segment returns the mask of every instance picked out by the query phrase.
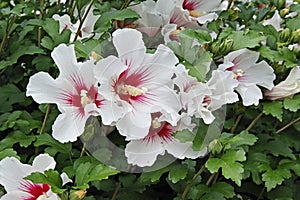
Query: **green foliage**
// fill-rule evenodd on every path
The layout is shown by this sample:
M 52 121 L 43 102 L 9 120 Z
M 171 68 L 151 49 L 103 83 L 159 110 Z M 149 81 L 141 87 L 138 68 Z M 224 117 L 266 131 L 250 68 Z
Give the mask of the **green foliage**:
M 35 183 L 49 184 L 52 191 L 58 194 L 62 200 L 133 199 L 199 199 L 203 200 L 240 199 L 266 199 L 275 200 L 300 199 L 300 185 L 299 181 L 300 171 L 300 124 L 299 119 L 300 93 L 275 101 L 270 101 L 264 98 L 258 106 L 244 107 L 240 101 L 223 108 L 224 113 L 213 113 L 217 119 L 213 124 L 207 125 L 202 120 L 192 119 L 198 126 L 192 131 L 183 130 L 173 134 L 174 138 L 182 142 L 193 142 L 193 150 L 198 151 L 207 148 L 209 152 L 203 158 L 176 160 L 167 166 L 152 168 L 141 168 L 127 164 L 125 155 L 113 151 L 108 144 L 111 140 L 117 147 L 124 148 L 126 143 L 122 137 L 115 134 L 118 130 L 113 130 L 106 141 L 92 140 L 101 125 L 95 117 L 92 125 L 88 124 L 82 137 L 73 143 L 61 143 L 52 138 L 52 126 L 61 108 L 46 104 L 39 105 L 33 101 L 31 97 L 26 97 L 26 88 L 30 77 L 36 72 L 45 71 L 55 78 L 60 74 L 51 57 L 52 50 L 61 43 L 74 44 L 78 61 L 84 61 L 94 55 L 97 60 L 116 53 L 111 41 L 111 34 L 116 28 L 131 27 L 135 27 L 137 19 L 141 17 L 135 11 L 131 10 L 129 5 L 139 4 L 143 0 L 125 1 L 121 0 L 103 1 L 93 1 L 93 13 L 100 16 L 95 25 L 93 32 L 101 36 L 71 41 L 70 36 L 75 33 L 67 29 L 60 31 L 59 23 L 52 18 L 53 14 L 70 15 L 72 23 L 83 19 L 85 9 L 91 2 L 87 0 L 63 1 L 14 1 L 15 6 L 9 1 L 0 1 L 0 97 L 2 101 L 0 105 L 0 160 L 9 157 L 15 157 L 25 163 L 30 163 L 38 154 L 47 153 L 55 159 L 57 167 L 41 173 L 35 172 L 25 178 Z M 300 65 L 299 39 L 300 19 L 299 13 L 300 9 L 299 2 L 288 7 L 283 0 L 256 0 L 254 1 L 232 1 L 230 8 L 218 12 L 218 17 L 198 29 L 178 27 L 178 37 L 180 42 L 173 41 L 166 44 L 174 52 L 181 63 L 189 70 L 189 74 L 201 82 L 206 82 L 210 76 L 209 68 L 214 69 L 223 61 L 224 56 L 233 51 L 246 48 L 260 53 L 259 60 L 264 60 L 274 69 L 276 76 L 275 85 L 284 80 L 290 69 Z M 277 30 L 273 25 L 263 25 L 263 22 L 271 18 L 277 9 L 282 18 L 281 29 Z M 153 52 L 162 38 L 143 38 L 152 45 L 147 51 Z M 109 162 L 113 160 L 129 172 L 121 172 L 113 167 L 97 161 Z M 62 186 L 62 172 L 66 172 L 73 181 Z M 103 148 L 90 152 L 86 149 L 86 145 L 92 145 L 95 149 L 99 145 Z M 131 170 L 142 173 L 130 173 Z M 5 189 L 1 186 L 1 194 Z

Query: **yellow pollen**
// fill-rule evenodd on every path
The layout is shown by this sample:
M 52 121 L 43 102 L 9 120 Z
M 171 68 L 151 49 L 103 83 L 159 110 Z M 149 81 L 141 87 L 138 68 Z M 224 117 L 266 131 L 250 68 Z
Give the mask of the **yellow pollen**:
M 82 106 L 84 106 L 93 102 L 91 100 L 87 95 L 88 92 L 85 90 L 81 90 L 80 94 L 81 98 L 81 102 Z
M 140 88 L 135 87 L 130 85 L 121 85 L 119 89 L 118 89 L 121 94 L 133 96 L 135 97 L 143 94 L 147 92 L 148 90 L 148 89 L 144 87 Z
M 238 69 L 234 75 L 234 79 L 238 79 L 236 78 L 243 76 L 243 70 L 239 69 Z
M 98 55 L 95 51 L 92 51 L 91 54 L 92 58 L 96 61 L 99 61 L 101 57 L 100 57 L 99 53 Z
M 160 126 L 161 128 L 161 123 L 159 122 L 157 117 L 153 119 L 152 122 L 152 127 L 155 129 L 159 128 Z
M 195 17 L 200 17 L 201 16 L 200 12 L 196 11 L 189 11 L 190 16 Z
M 179 34 L 181 30 L 177 29 L 171 32 L 171 35 L 175 35 Z
M 41 200 L 45 198 L 49 198 L 49 196 L 48 195 L 44 193 L 44 194 L 39 196 L 36 200 Z
M 295 31 L 300 35 L 300 28 Z

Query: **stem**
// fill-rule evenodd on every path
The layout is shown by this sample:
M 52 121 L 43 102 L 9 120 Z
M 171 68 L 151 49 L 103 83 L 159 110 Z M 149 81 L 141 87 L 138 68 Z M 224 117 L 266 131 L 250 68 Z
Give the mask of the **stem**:
M 121 182 L 118 182 L 118 183 L 116 187 L 112 197 L 111 200 L 115 200 L 117 196 L 118 192 L 121 187 Z
M 40 3 L 40 14 L 39 19 L 41 20 L 43 19 L 44 9 L 43 11 L 44 4 L 44 0 L 41 0 Z M 42 30 L 42 29 L 40 26 L 38 29 L 38 46 L 40 49 L 41 45 Z
M 89 13 L 94 2 L 94 0 L 91 0 L 91 1 L 85 13 L 84 14 L 83 18 L 80 20 L 80 23 L 76 33 L 75 37 L 73 41 L 74 42 L 76 41 L 80 33 L 81 29 L 83 25 L 83 23 L 85 20 L 88 14 Z
M 190 182 L 191 183 L 188 183 L 184 190 L 184 191 L 181 197 L 182 197 L 183 200 L 184 200 L 187 194 L 192 186 L 194 182 L 201 174 L 205 169 L 205 164 L 203 164 L 201 168 L 199 170 L 194 176 Z
M 258 120 L 262 117 L 263 113 L 261 111 L 261 113 L 256 116 L 256 117 L 245 130 L 248 131 L 253 127 Z
M 258 198 L 257 199 L 257 200 L 261 199 L 261 198 L 263 195 L 265 188 L 264 186 L 259 194 Z
M 231 133 L 235 133 L 234 132 L 241 119 L 243 115 L 239 115 L 236 120 L 234 125 L 232 127 L 230 131 Z
M 227 11 L 229 9 L 234 1 L 235 0 L 229 0 L 228 5 L 226 9 Z
M 276 135 L 277 134 L 281 132 L 287 128 L 300 120 L 300 117 L 298 117 L 298 118 L 292 121 L 280 129 L 276 131 Z
M 214 173 L 211 175 L 206 183 L 206 184 L 208 187 L 216 175 L 217 173 L 218 172 Z
M 47 106 L 47 108 L 44 118 L 40 132 L 41 135 L 44 131 L 46 126 L 46 124 L 49 116 L 50 110 L 51 112 L 51 107 L 49 103 Z
M 80 156 L 81 157 L 84 155 L 85 151 L 86 144 L 84 143 L 81 151 Z
M 0 45 L 0 54 L 1 54 L 6 44 L 7 38 L 8 40 L 9 33 L 14 23 L 17 18 L 17 16 L 15 15 L 8 24 L 7 28 L 2 41 Z
M 124 8 L 128 7 L 128 6 L 131 1 L 132 0 L 125 0 L 121 7 L 120 6 L 120 10 L 124 9 Z

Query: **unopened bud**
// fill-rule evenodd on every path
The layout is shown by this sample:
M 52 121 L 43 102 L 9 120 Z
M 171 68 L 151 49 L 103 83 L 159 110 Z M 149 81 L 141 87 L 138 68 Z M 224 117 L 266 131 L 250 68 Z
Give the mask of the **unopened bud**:
M 278 7 L 279 9 L 284 8 L 286 4 L 286 0 L 278 0 Z
M 292 35 L 291 36 L 292 33 L 290 29 L 286 28 L 280 33 L 280 41 L 285 42 L 286 42 L 290 40 Z
M 75 190 L 77 191 L 72 191 L 70 195 L 70 200 L 82 200 L 85 196 L 87 192 L 86 190 Z
M 234 41 L 231 39 L 225 39 L 220 45 L 220 52 L 223 54 L 225 54 L 229 52 L 232 48 Z
M 291 37 L 291 42 L 294 43 L 299 43 L 300 41 L 300 29 L 296 29 L 298 30 L 292 32 Z
M 209 143 L 208 147 L 210 152 L 215 155 L 215 154 L 219 154 L 222 150 L 223 147 L 221 143 L 216 139 L 213 140 L 213 141 Z
M 289 12 L 289 9 L 287 8 L 283 8 L 285 9 L 280 10 L 280 13 L 279 11 L 280 16 L 284 18 Z

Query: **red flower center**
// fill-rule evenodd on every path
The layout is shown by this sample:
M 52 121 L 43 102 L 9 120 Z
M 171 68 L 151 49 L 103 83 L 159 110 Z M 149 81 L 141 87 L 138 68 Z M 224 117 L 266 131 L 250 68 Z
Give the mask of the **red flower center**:
M 28 193 L 29 196 L 23 198 L 25 199 L 22 200 L 36 200 L 41 196 L 43 195 L 47 196 L 46 194 L 50 189 L 50 185 L 46 184 L 35 184 L 30 181 L 26 180 L 24 180 L 21 184 L 21 188 L 18 188 L 22 191 L 26 193 Z

